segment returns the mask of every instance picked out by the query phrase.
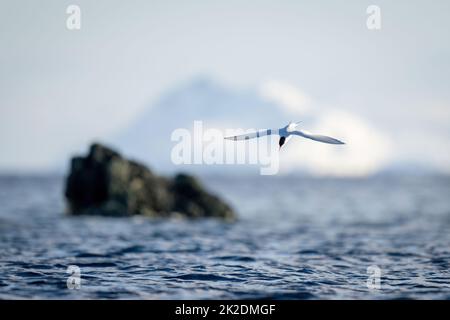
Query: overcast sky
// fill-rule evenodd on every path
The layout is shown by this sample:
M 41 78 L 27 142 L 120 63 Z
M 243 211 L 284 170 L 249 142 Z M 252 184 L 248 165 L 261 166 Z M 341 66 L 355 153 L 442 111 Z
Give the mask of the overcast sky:
M 107 137 L 125 127 L 163 93 L 179 83 L 199 74 L 206 74 L 233 88 L 260 88 L 274 81 L 296 88 L 319 104 L 359 116 L 392 144 L 391 156 L 397 160 L 418 162 L 450 172 L 450 1 L 444 1 L 214 1 L 118 1 L 108 0 L 50 1 L 1 0 L 0 12 L 0 170 L 50 170 L 57 160 L 79 149 L 94 138 Z M 66 7 L 76 3 L 81 9 L 81 30 L 70 31 L 66 27 Z M 367 8 L 371 3 L 381 7 L 381 30 L 368 30 L 366 26 Z

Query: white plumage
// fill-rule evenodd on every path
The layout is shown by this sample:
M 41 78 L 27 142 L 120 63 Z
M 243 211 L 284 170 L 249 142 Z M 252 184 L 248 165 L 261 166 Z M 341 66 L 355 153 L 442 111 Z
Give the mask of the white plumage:
M 295 123 L 291 122 L 284 127 L 277 129 L 266 129 L 235 136 L 225 137 L 225 139 L 237 141 L 240 140 L 247 140 L 264 136 L 269 135 L 279 135 L 280 137 L 279 144 L 280 148 L 290 139 L 292 135 L 300 136 L 306 138 L 316 141 L 331 144 L 345 144 L 345 143 L 337 139 L 328 136 L 322 135 L 313 134 L 306 131 L 297 129 L 299 122 Z

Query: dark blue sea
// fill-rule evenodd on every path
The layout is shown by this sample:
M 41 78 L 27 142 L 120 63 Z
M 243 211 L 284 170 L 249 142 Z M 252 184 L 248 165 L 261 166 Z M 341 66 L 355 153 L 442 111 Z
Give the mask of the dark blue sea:
M 1 176 L 0 181 L 0 299 L 7 299 L 327 299 L 450 299 L 450 176 L 400 176 L 396 175 L 353 179 L 294 177 L 205 177 L 202 181 L 215 192 L 229 201 L 238 212 L 239 220 L 233 223 L 210 220 L 158 220 L 141 217 L 128 218 L 74 217 L 66 215 L 63 195 L 64 176 Z M 79 267 L 80 289 L 67 287 L 67 278 L 75 275 L 66 272 L 70 264 Z M 380 268 L 379 287 L 367 286 L 372 275 L 370 267 Z

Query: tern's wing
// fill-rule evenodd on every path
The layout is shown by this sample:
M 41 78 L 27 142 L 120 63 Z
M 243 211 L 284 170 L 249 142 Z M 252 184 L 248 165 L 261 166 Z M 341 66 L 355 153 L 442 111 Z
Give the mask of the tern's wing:
M 330 137 L 322 135 L 311 134 L 311 133 L 305 131 L 301 131 L 297 129 L 298 130 L 293 131 L 292 134 L 298 135 L 312 140 L 321 142 L 325 143 L 334 144 L 345 144 L 345 143 L 337 139 Z
M 268 135 L 277 134 L 278 134 L 279 130 L 280 129 L 263 129 L 265 130 L 261 130 L 247 133 L 240 135 L 225 137 L 225 139 L 237 141 L 238 140 L 247 140 L 255 138 L 257 138 Z

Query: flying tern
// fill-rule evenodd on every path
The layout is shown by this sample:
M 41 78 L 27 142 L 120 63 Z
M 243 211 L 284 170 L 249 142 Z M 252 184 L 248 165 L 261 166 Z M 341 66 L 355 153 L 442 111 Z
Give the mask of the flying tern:
M 225 137 L 225 139 L 237 141 L 240 140 L 247 140 L 264 136 L 269 135 L 280 135 L 279 144 L 280 149 L 293 135 L 299 136 L 310 139 L 316 141 L 331 144 L 345 144 L 345 143 L 337 139 L 328 136 L 313 134 L 308 132 L 304 130 L 300 130 L 297 128 L 301 122 L 291 122 L 284 127 L 277 129 L 268 129 L 251 132 L 245 134 L 233 136 Z

